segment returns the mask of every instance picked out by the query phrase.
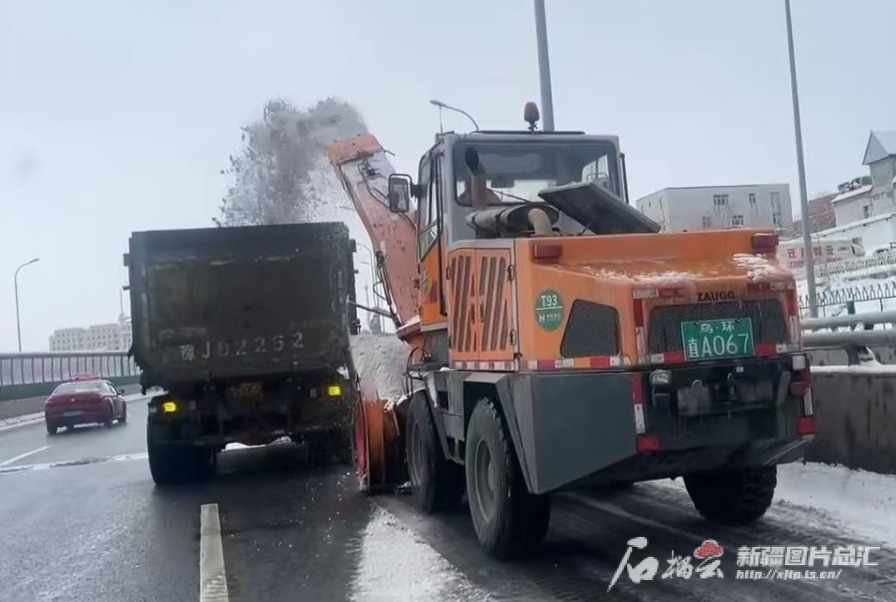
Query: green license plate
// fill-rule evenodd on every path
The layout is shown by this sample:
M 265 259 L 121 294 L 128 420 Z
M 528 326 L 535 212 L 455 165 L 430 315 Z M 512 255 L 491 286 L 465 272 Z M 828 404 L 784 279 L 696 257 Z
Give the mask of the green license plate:
M 682 341 L 686 360 L 696 360 L 755 355 L 755 349 L 751 318 L 739 318 L 737 319 L 721 319 L 687 322 L 681 324 Z

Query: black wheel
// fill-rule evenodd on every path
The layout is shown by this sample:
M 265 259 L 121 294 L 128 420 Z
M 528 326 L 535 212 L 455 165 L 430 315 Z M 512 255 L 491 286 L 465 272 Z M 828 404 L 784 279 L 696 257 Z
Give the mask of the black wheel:
M 119 417 L 118 422 L 120 424 L 126 424 L 127 422 L 127 404 L 123 403 L 121 416 Z
M 459 506 L 463 496 L 464 480 L 462 466 L 444 457 L 427 403 L 427 398 L 421 394 L 416 394 L 411 401 L 407 415 L 405 440 L 409 479 L 411 484 L 411 494 L 415 504 L 419 509 L 427 513 L 451 510 Z
M 107 417 L 103 421 L 103 427 L 108 429 L 112 428 L 115 418 L 114 406 L 110 403 L 109 407 L 109 411 Z
M 190 464 L 190 469 L 192 473 L 189 478 L 196 480 L 204 480 L 210 477 L 214 474 L 216 466 L 217 454 L 214 450 L 202 447 L 191 447 L 186 455 Z
M 353 439 L 351 429 L 340 429 L 333 433 L 332 442 L 332 453 L 337 463 L 344 464 L 353 465 L 354 461 Z
M 193 446 L 189 441 L 167 441 L 160 435 L 158 427 L 148 423 L 147 428 L 147 447 L 150 472 L 155 483 L 160 486 L 187 483 L 209 477 L 214 473 L 216 455 L 213 449 Z
M 502 559 L 528 556 L 537 552 L 546 535 L 550 523 L 551 500 L 549 495 L 533 495 L 527 489 L 502 417 L 494 403 L 488 399 L 482 399 L 472 413 L 467 433 L 465 454 L 467 495 L 475 532 L 480 543 L 491 556 Z
M 709 520 L 726 524 L 743 525 L 756 521 L 764 515 L 772 502 L 777 482 L 777 466 L 762 466 L 688 475 L 684 477 L 685 486 L 692 501 L 699 513 Z
M 48 435 L 52 436 L 56 435 L 59 427 L 52 423 L 48 422 L 46 422 L 46 427 Z

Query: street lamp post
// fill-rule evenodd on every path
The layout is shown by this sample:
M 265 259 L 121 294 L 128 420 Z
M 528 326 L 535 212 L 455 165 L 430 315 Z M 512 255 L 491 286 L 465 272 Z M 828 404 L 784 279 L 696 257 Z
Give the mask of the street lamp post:
M 473 117 L 468 113 L 460 109 L 446 104 L 438 100 L 433 99 L 428 102 L 442 109 L 453 111 L 465 116 L 471 121 L 474 126 L 475 130 L 478 131 L 479 127 L 477 123 Z
M 817 317 L 817 302 L 811 229 L 805 172 L 798 91 L 794 51 L 790 0 L 785 0 L 785 9 L 791 84 L 796 151 L 797 155 L 804 249 L 806 277 L 809 301 L 809 309 L 811 317 Z
M 39 258 L 34 258 L 29 261 L 21 265 L 15 270 L 14 277 L 14 288 L 16 312 L 17 338 L 18 344 L 18 352 L 21 353 L 22 351 L 21 332 L 20 321 L 19 300 L 17 279 L 19 271 L 23 268 L 39 261 Z
M 129 285 L 122 285 L 119 291 L 120 312 L 120 316 L 124 316 L 125 315 L 123 309 L 123 292 L 128 291 L 129 291 Z
M 554 125 L 552 94 L 547 35 L 546 26 L 545 5 L 544 0 L 534 0 L 537 47 L 542 110 L 542 131 L 554 131 Z
M 373 266 L 375 262 L 373 252 L 371 248 L 364 244 L 356 241 L 356 246 L 364 249 L 368 254 L 370 262 L 366 264 L 370 267 L 371 275 L 371 285 L 375 284 L 376 278 L 375 272 Z M 361 261 L 365 264 L 366 262 Z

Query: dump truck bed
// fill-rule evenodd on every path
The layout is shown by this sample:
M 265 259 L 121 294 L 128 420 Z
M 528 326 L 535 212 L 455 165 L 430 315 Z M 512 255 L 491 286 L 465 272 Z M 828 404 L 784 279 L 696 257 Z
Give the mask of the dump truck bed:
M 134 232 L 130 240 L 129 267 L 134 337 L 133 352 L 138 365 L 144 370 L 146 385 L 168 386 L 184 382 L 267 377 L 321 369 L 336 369 L 347 364 L 350 320 L 354 313 L 348 302 L 355 299 L 352 245 L 347 227 L 339 222 L 283 225 Z

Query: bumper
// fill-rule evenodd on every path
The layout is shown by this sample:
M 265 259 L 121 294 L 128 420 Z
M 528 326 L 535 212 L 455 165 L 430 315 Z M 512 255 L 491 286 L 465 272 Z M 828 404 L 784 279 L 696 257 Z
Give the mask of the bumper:
M 108 410 L 94 409 L 66 409 L 68 410 L 45 411 L 45 422 L 61 428 L 66 427 L 87 424 L 97 424 L 102 423 L 108 418 Z
M 665 394 L 649 386 L 648 372 L 565 372 L 507 374 L 507 387 L 498 387 L 508 424 L 530 491 L 540 493 L 615 481 L 648 480 L 728 467 L 785 463 L 801 459 L 809 441 L 798 434 L 798 420 L 802 413 L 802 398 L 791 395 L 784 389 L 746 403 L 713 398 L 711 406 L 697 413 L 683 411 L 677 393 Z M 789 358 L 743 366 L 751 378 L 790 382 Z M 673 373 L 677 383 L 718 380 L 718 373 L 733 370 L 732 364 L 686 368 Z
M 205 398 L 195 403 L 192 410 L 189 403 L 181 403 L 178 411 L 167 413 L 162 411 L 161 406 L 165 397 L 153 399 L 149 406 L 148 427 L 152 430 L 154 439 L 160 444 L 172 443 L 177 444 L 189 443 L 196 446 L 219 447 L 232 443 L 241 443 L 249 445 L 260 445 L 272 442 L 281 437 L 293 437 L 318 432 L 326 432 L 350 428 L 352 415 L 348 398 L 325 398 L 307 399 L 296 402 L 270 399 L 255 407 L 239 408 L 220 399 Z

